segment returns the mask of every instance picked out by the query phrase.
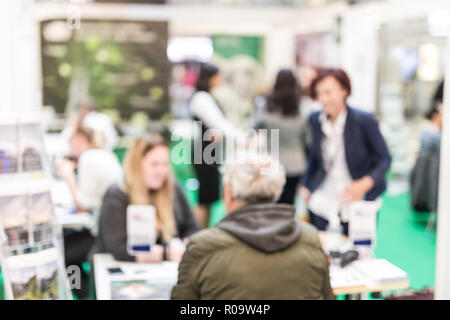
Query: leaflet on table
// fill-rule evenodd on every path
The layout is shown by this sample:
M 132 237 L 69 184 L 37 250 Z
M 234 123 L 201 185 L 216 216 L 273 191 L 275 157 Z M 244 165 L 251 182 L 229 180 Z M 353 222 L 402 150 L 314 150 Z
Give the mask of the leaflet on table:
M 59 298 L 58 281 L 58 252 L 56 248 L 51 248 L 34 253 L 5 257 L 3 263 L 4 267 L 5 287 L 8 286 L 8 290 L 5 290 L 10 299 L 19 300 L 55 300 Z
M 338 266 L 332 264 L 330 267 L 330 284 L 333 289 L 342 288 L 349 288 L 362 287 L 366 286 L 366 279 L 360 274 L 356 272 L 351 268 L 342 268 Z
M 381 207 L 382 203 L 381 199 L 376 201 L 356 201 L 345 207 L 342 213 L 349 216 L 349 239 L 356 245 L 363 245 L 374 246 L 376 236 L 377 214 L 378 211 Z
M 135 280 L 131 281 L 111 281 L 111 300 L 169 300 L 172 289 L 175 284 L 171 282 L 155 281 L 147 280 Z
M 178 272 L 178 263 L 169 261 L 165 261 L 161 263 L 148 264 L 126 263 L 116 263 L 107 265 L 107 270 L 120 270 L 120 272 L 109 272 L 109 276 L 115 279 L 122 280 L 136 280 L 144 278 L 147 279 L 176 279 Z
M 146 253 L 150 252 L 151 245 L 156 244 L 156 211 L 154 206 L 148 205 L 129 205 L 127 208 L 127 250 L 130 255 L 135 255 L 141 253 Z
M 360 260 L 356 261 L 352 264 L 352 268 L 358 271 L 359 273 L 372 280 L 375 285 L 387 285 L 397 283 L 404 283 L 409 281 L 408 274 L 404 271 L 399 268 L 388 261 L 384 259 L 370 259 L 366 260 Z
M 159 264 L 149 264 L 143 265 L 129 264 L 111 265 L 108 270 L 118 270 L 122 271 L 110 274 L 111 300 L 125 300 L 132 299 L 149 300 L 170 299 L 170 292 L 177 281 L 178 269 L 178 263 L 172 262 L 164 262 Z

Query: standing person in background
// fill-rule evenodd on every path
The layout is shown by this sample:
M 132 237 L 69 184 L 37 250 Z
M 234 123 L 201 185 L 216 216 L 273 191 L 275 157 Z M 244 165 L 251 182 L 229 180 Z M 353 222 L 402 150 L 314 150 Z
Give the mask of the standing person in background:
M 308 119 L 311 113 L 317 111 L 321 111 L 322 107 L 320 103 L 312 98 L 311 87 L 312 82 L 317 76 L 320 70 L 320 69 L 312 66 L 306 65 L 300 66 L 300 74 L 299 78 L 301 90 L 300 111 L 301 115 L 304 119 Z
M 195 211 L 197 219 L 201 228 L 205 228 L 209 226 L 210 215 L 211 211 L 211 205 L 219 199 L 219 178 L 218 163 L 207 164 L 203 156 L 204 149 L 214 143 L 216 143 L 221 139 L 235 135 L 235 129 L 231 123 L 226 119 L 222 110 L 215 98 L 210 93 L 212 89 L 220 84 L 222 78 L 217 67 L 209 64 L 202 64 L 196 84 L 196 91 L 191 100 L 190 107 L 195 121 L 201 121 L 201 135 L 198 141 L 195 142 L 202 146 L 198 148 L 193 148 L 194 153 L 193 158 L 194 168 L 199 182 L 198 201 L 198 206 Z M 204 136 L 206 131 L 210 129 L 215 129 L 215 134 L 209 139 Z M 195 155 L 196 150 L 201 151 L 201 155 Z M 215 153 L 210 156 L 214 157 Z
M 133 261 L 147 263 L 156 263 L 166 260 L 179 261 L 185 249 L 180 247 L 171 249 L 169 245 L 172 239 L 177 238 L 185 239 L 197 231 L 197 224 L 182 190 L 176 183 L 171 172 L 169 150 L 167 143 L 160 134 L 148 134 L 136 140 L 132 147 L 128 150 L 124 162 L 124 169 L 123 182 L 115 184 L 108 189 L 103 199 L 101 210 L 98 238 L 90 254 L 91 261 L 95 253 L 111 253 L 117 261 Z M 131 205 L 150 205 L 156 208 L 156 244 L 151 246 L 151 252 L 132 256 L 127 249 L 127 206 Z
M 102 144 L 98 140 L 103 141 L 96 136 L 95 132 L 87 128 L 79 127 L 73 134 L 70 140 L 71 158 L 76 159 L 76 163 L 68 160 L 64 160 L 58 164 L 58 172 L 62 179 L 66 181 L 73 198 L 77 212 L 89 212 L 93 215 L 88 229 L 64 229 L 65 262 L 67 266 L 72 265 L 78 265 L 81 269 L 81 264 L 87 260 L 87 255 L 95 240 L 98 229 L 99 214 L 103 196 L 108 188 L 113 184 L 121 180 L 122 172 L 121 167 L 116 156 L 110 151 L 101 148 Z M 87 297 L 87 278 L 82 271 L 81 286 L 80 290 L 74 290 L 79 299 Z M 74 174 L 77 169 L 77 175 Z
M 306 123 L 299 113 L 300 88 L 296 78 L 291 70 L 283 69 L 278 72 L 273 90 L 267 97 L 265 105 L 255 114 L 254 125 L 255 129 L 267 129 L 269 133 L 273 129 L 279 129 L 279 150 L 280 160 L 286 172 L 286 183 L 284 186 L 283 191 L 278 201 L 279 203 L 294 204 L 297 187 L 300 179 L 306 167 L 306 153 L 307 127 Z M 267 139 L 267 150 L 272 150 L 270 143 L 271 139 Z
M 411 174 L 410 180 L 411 196 L 411 207 L 416 211 L 432 212 L 436 213 L 438 208 L 439 171 L 440 159 L 440 150 L 442 127 L 442 103 L 437 102 L 433 102 L 431 109 L 426 115 L 427 119 L 431 122 L 429 127 L 421 133 L 420 140 L 420 150 Z
M 310 114 L 309 122 L 312 130 L 312 149 L 309 155 L 308 166 L 301 183 L 300 194 L 310 210 L 310 221 L 320 230 L 326 230 L 331 218 L 333 223 L 339 219 L 342 226 L 344 234 L 348 234 L 348 217 L 342 216 L 342 206 L 358 200 L 375 201 L 386 189 L 385 176 L 390 166 L 391 157 L 384 139 L 381 133 L 376 119 L 372 114 L 349 107 L 346 101 L 351 92 L 351 84 L 348 75 L 342 69 L 323 69 L 312 83 L 312 91 L 313 97 L 321 102 L 324 110 Z M 327 212 L 332 203 L 338 210 L 335 215 Z

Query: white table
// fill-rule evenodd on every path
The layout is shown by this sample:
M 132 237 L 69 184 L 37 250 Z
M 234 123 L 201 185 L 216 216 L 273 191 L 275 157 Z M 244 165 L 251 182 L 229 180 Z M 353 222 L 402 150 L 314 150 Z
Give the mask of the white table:
M 55 210 L 55 214 L 57 222 L 64 228 L 90 228 L 92 218 L 91 214 L 87 213 L 77 213 L 75 209 L 75 205 L 71 194 L 66 182 L 62 180 L 58 180 L 54 179 L 51 183 L 51 195 Z
M 343 268 L 335 264 L 330 264 L 330 278 L 333 291 L 335 295 L 340 295 L 363 294 L 373 292 L 377 292 L 406 289 L 409 288 L 409 279 L 407 273 L 391 263 L 384 259 L 376 259 L 370 249 L 360 250 L 360 259 L 350 264 Z M 348 237 L 342 236 L 336 237 L 336 235 L 325 232 L 319 234 L 322 245 L 325 252 L 331 250 L 346 251 L 354 248 Z M 367 262 L 384 268 L 386 272 L 386 277 L 382 274 L 378 274 L 376 268 L 366 268 L 371 266 Z
M 96 295 L 98 300 L 115 300 L 138 299 L 154 300 L 161 299 L 166 300 L 170 299 L 170 294 L 172 287 L 177 283 L 178 267 L 178 263 L 174 262 L 165 262 L 154 264 L 148 264 L 129 262 L 121 262 L 117 261 L 109 254 L 96 254 L 94 257 L 94 264 Z M 121 273 L 113 273 L 109 270 L 121 271 Z
M 178 263 L 172 262 L 165 262 L 158 264 L 145 264 L 130 262 L 121 262 L 117 261 L 109 254 L 96 254 L 94 257 L 96 293 L 99 300 L 129 299 L 127 298 L 139 299 L 143 297 L 150 299 L 155 296 L 158 299 L 169 299 L 171 288 L 177 283 Z M 382 284 L 378 283 L 369 275 L 362 274 L 355 265 L 350 265 L 344 268 L 332 265 L 330 267 L 330 274 L 334 295 L 345 295 L 405 289 L 409 287 L 409 280 L 394 283 Z M 152 294 L 150 288 L 158 287 L 162 292 L 159 294 Z M 123 273 L 111 273 L 108 269 L 120 269 Z M 373 261 L 376 259 L 368 259 Z

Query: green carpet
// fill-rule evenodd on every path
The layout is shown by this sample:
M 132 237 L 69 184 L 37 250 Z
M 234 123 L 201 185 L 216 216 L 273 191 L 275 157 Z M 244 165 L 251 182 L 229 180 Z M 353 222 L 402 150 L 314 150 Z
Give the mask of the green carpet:
M 4 300 L 4 292 L 3 279 L 2 274 L 0 269 L 0 300 Z
M 377 237 L 377 245 L 375 253 L 377 257 L 384 258 L 401 268 L 409 274 L 411 288 L 416 289 L 420 289 L 426 286 L 434 286 L 436 233 L 434 231 L 427 231 L 426 226 L 428 217 L 428 213 L 419 213 L 411 210 L 409 204 L 409 192 L 398 196 L 384 196 L 384 204 L 380 213 Z

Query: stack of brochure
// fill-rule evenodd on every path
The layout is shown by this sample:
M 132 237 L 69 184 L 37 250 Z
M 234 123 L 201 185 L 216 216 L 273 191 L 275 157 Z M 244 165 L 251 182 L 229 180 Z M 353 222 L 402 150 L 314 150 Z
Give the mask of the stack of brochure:
M 351 265 L 353 269 L 357 270 L 361 274 L 372 280 L 375 285 L 380 286 L 393 284 L 406 283 L 409 281 L 408 274 L 404 271 L 384 259 L 370 259 L 366 260 L 362 260 L 356 261 Z

